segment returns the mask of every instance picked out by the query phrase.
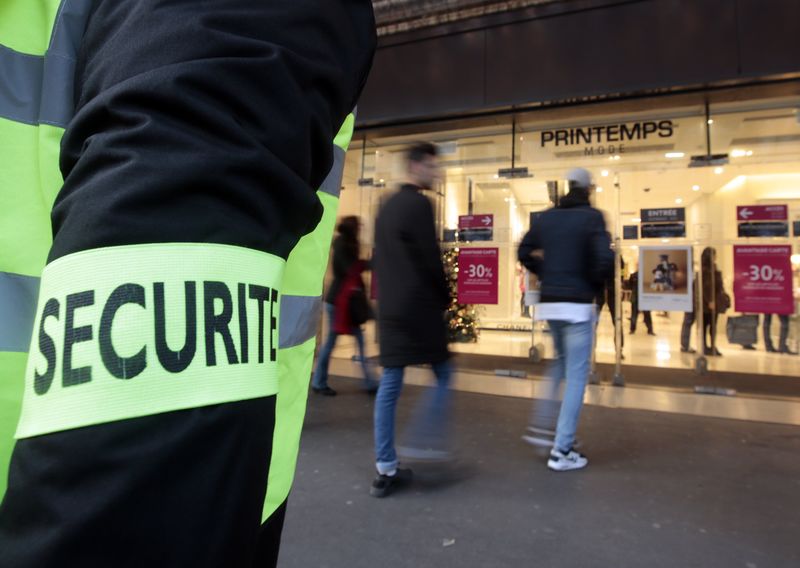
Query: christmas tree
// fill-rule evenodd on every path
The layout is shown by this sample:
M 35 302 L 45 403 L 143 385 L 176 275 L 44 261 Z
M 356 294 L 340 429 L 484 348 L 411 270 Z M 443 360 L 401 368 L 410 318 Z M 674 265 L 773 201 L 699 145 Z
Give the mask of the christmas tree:
M 477 310 L 474 305 L 459 304 L 457 295 L 458 281 L 458 248 L 451 248 L 443 252 L 443 264 L 450 294 L 450 303 L 446 311 L 445 318 L 448 324 L 448 342 L 478 342 L 478 317 Z

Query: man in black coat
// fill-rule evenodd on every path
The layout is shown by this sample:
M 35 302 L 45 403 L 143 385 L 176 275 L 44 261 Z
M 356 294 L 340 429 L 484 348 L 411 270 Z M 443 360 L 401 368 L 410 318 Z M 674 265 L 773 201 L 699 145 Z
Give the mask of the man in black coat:
M 437 380 L 437 386 L 417 410 L 417 419 L 413 420 L 408 455 L 419 458 L 434 459 L 446 457 L 445 442 L 445 427 L 449 396 L 448 385 L 451 373 L 443 313 L 449 303 L 449 294 L 436 236 L 433 209 L 429 200 L 419 191 L 431 187 L 438 174 L 437 151 L 433 144 L 418 144 L 407 151 L 407 171 L 409 183 L 405 184 L 383 205 L 376 221 L 374 270 L 378 287 L 378 323 L 381 363 L 384 369 L 375 403 L 375 435 L 377 476 L 372 485 L 371 495 L 382 498 L 398 485 L 411 480 L 411 470 L 399 468 L 394 442 L 395 410 L 402 386 L 404 368 L 408 365 L 431 364 Z

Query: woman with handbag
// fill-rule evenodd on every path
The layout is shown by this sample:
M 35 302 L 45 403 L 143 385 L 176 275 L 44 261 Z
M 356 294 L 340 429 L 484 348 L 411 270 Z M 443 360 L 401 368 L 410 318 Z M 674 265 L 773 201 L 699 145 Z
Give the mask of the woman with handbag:
M 716 345 L 717 326 L 718 316 L 725 313 L 730 307 L 731 303 L 730 297 L 724 290 L 722 274 L 716 263 L 716 250 L 712 247 L 706 247 L 703 251 L 701 257 L 702 287 L 700 295 L 702 304 L 703 316 L 703 353 L 708 356 L 722 356 Z M 690 329 L 695 320 L 695 311 L 685 313 L 681 335 L 681 351 L 687 353 L 693 353 L 696 351 L 689 347 Z
M 331 355 L 339 335 L 347 334 L 355 336 L 359 351 L 359 356 L 364 374 L 364 389 L 371 393 L 377 391 L 377 382 L 372 377 L 365 354 L 364 341 L 361 325 L 373 317 L 366 295 L 361 273 L 368 268 L 368 262 L 359 259 L 360 246 L 359 241 L 360 220 L 355 215 L 342 218 L 337 228 L 338 233 L 333 243 L 333 280 L 325 297 L 325 312 L 328 318 L 329 326 L 328 336 L 320 351 L 312 381 L 312 391 L 326 396 L 335 396 L 337 392 L 328 385 L 328 369 Z

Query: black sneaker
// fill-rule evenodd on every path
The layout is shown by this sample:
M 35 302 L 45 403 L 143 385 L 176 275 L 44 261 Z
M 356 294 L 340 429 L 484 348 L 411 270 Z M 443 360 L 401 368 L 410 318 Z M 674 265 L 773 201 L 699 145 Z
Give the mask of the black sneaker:
M 413 474 L 411 470 L 407 468 L 397 468 L 395 474 L 391 476 L 388 475 L 378 474 L 373 481 L 370 490 L 370 495 L 377 498 L 382 498 L 388 495 L 397 488 L 401 487 L 410 483 L 413 478 Z
M 337 392 L 333 389 L 328 386 L 324 386 L 326 387 L 320 388 L 312 387 L 312 391 L 316 394 L 320 394 L 326 396 L 336 396 Z

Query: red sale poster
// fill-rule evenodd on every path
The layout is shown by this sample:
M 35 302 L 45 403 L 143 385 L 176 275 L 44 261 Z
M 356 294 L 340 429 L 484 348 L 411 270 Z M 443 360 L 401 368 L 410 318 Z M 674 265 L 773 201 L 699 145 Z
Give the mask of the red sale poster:
M 735 245 L 734 250 L 734 283 L 735 311 L 743 313 L 793 314 L 794 310 L 791 281 L 791 247 L 787 245 Z
M 458 303 L 463 304 L 498 304 L 498 248 L 463 248 L 459 250 L 458 263 Z

